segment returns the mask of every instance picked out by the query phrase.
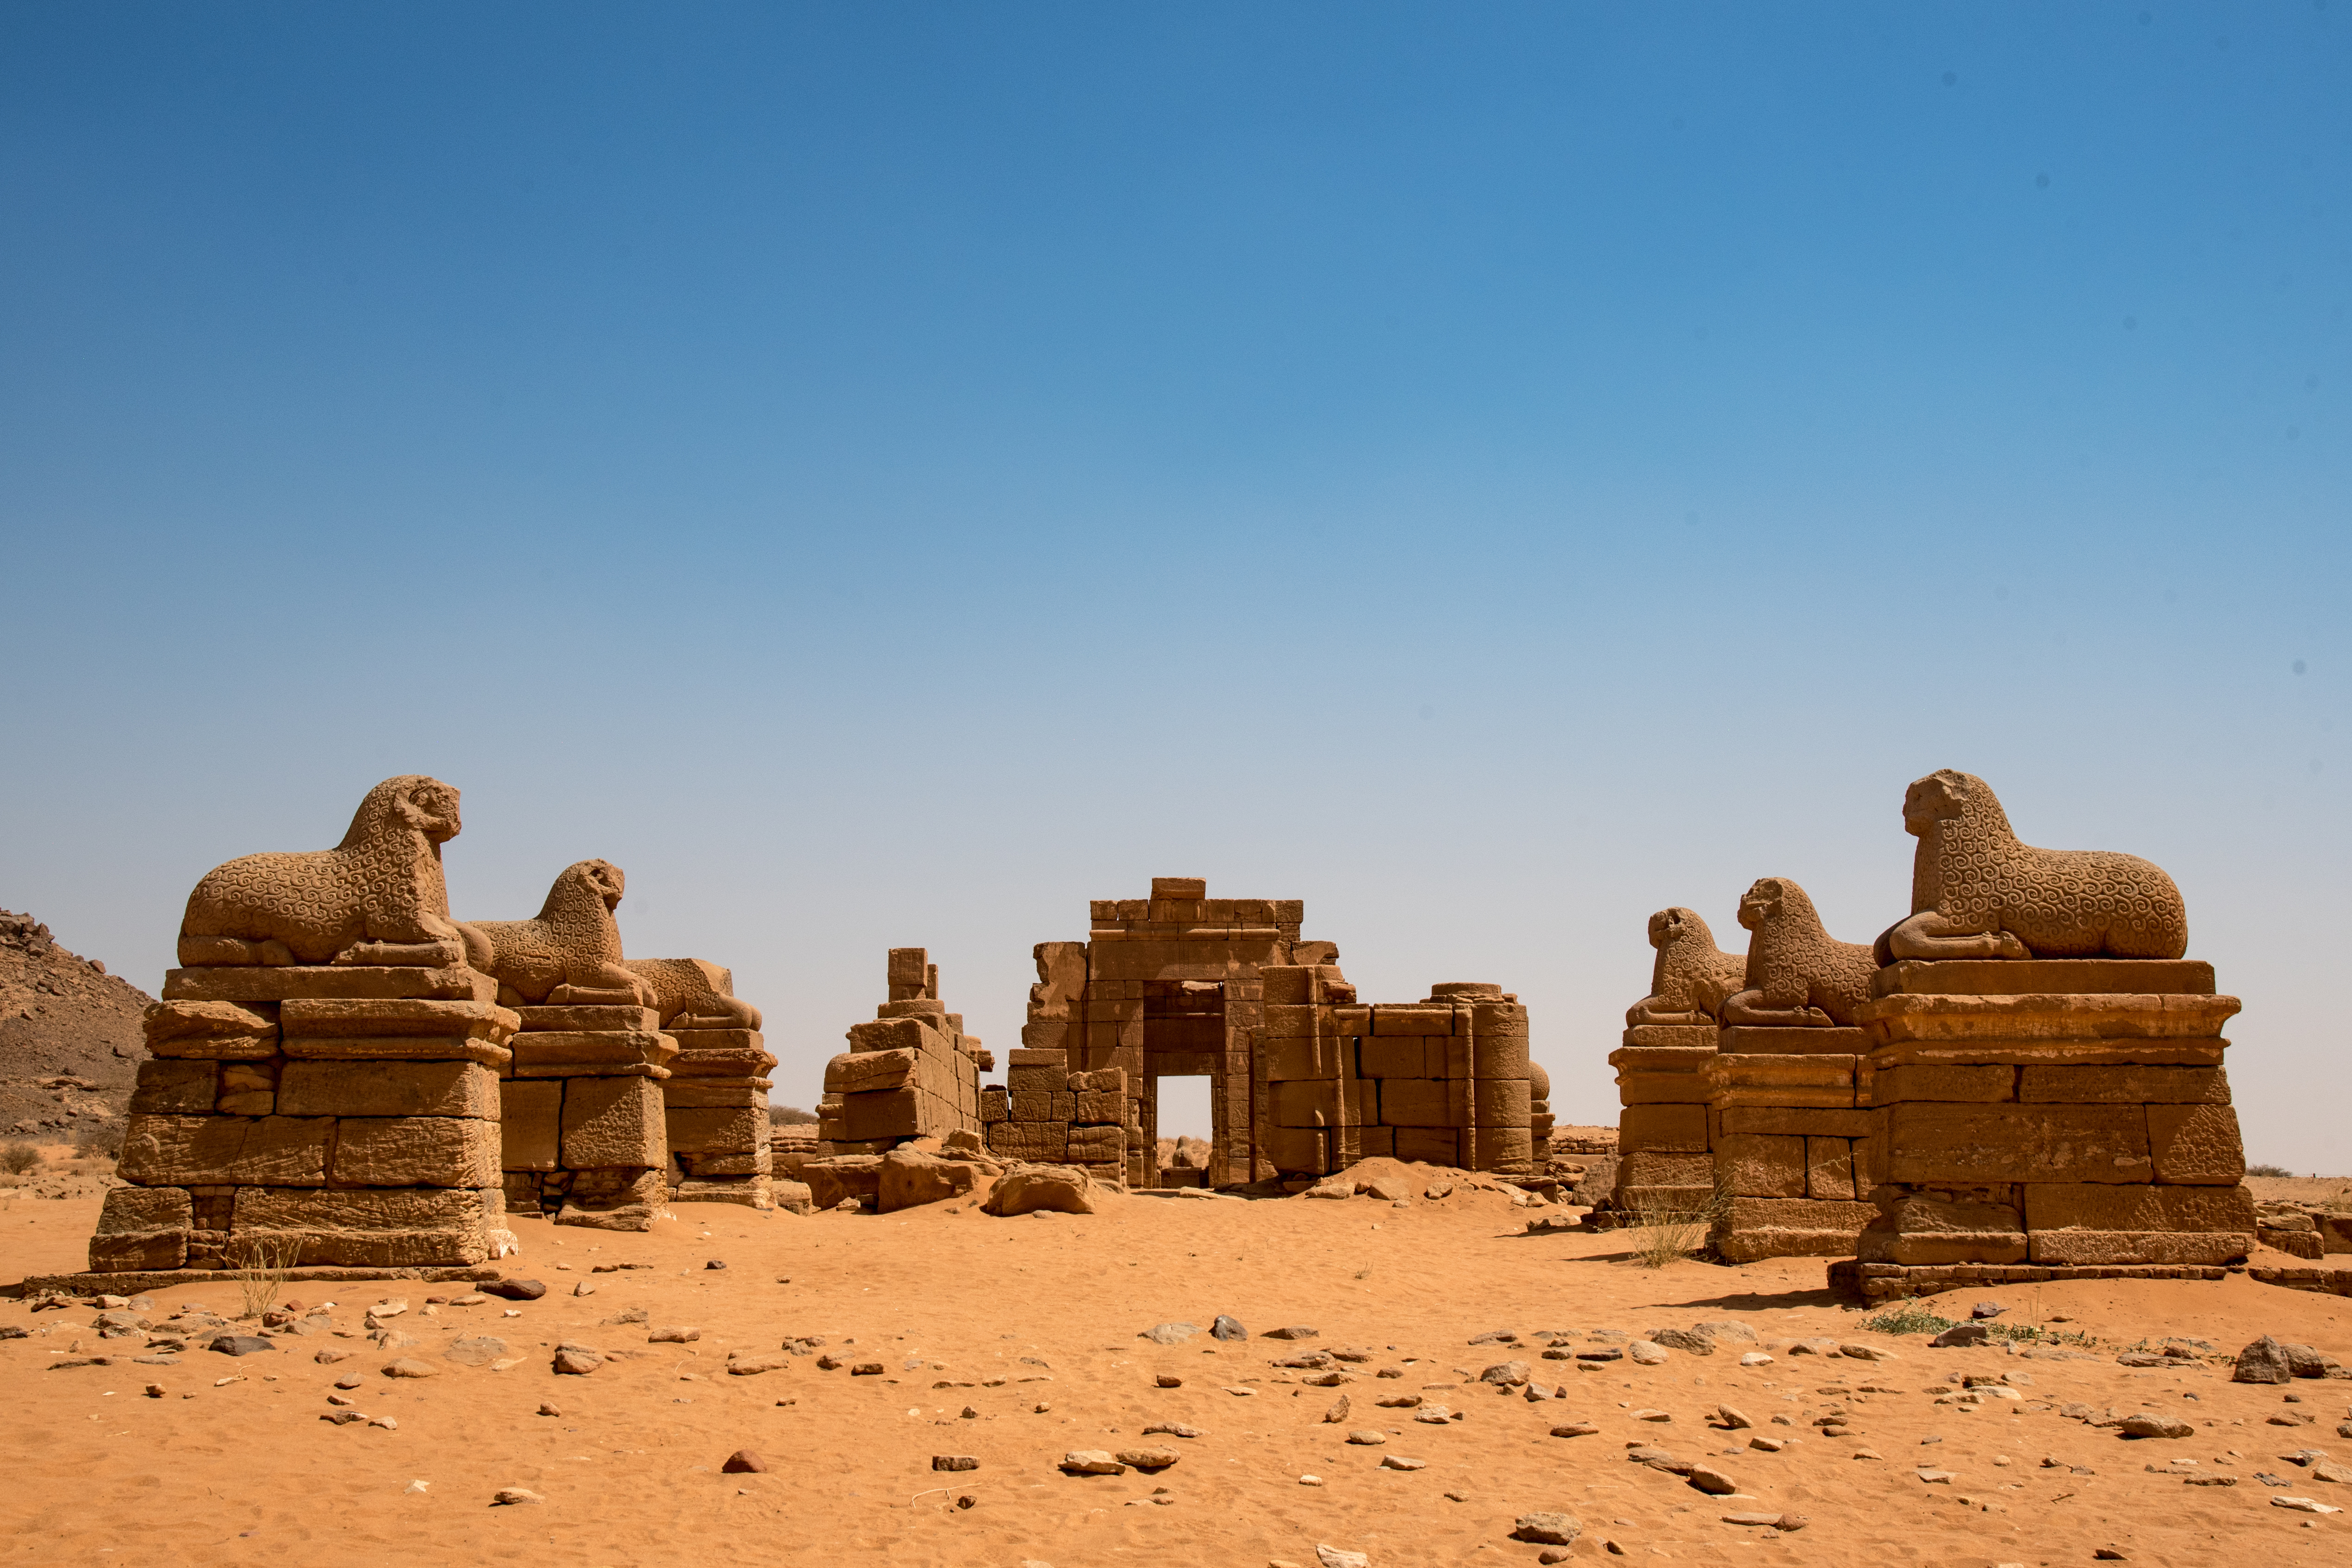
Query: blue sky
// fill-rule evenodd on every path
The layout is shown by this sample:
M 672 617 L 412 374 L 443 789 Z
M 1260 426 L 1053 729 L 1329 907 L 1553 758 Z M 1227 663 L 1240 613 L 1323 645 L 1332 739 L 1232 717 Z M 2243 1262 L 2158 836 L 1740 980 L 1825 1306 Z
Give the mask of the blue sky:
M 1865 941 L 1907 906 L 1903 785 L 1937 765 L 1988 777 L 2029 841 L 2147 854 L 2182 882 L 2197 954 L 2245 1002 L 2231 1068 L 2252 1157 L 2349 1171 L 2338 908 L 2352 864 L 2343 788 L 2352 321 L 2352 3 L 2257 5 L 0 5 L 1 897 L 146 985 L 159 983 L 187 887 L 231 854 L 330 844 L 376 778 L 421 770 L 466 791 L 467 831 L 447 852 L 460 916 L 527 915 L 564 863 L 600 855 L 627 869 L 630 951 L 717 958 L 769 1015 L 780 1098 L 807 1103 L 842 1030 L 881 999 L 884 948 L 929 945 L 971 1029 L 1002 1047 L 1017 1035 L 1032 942 L 1083 935 L 1087 898 L 1140 894 L 1152 874 L 1206 875 L 1215 894 L 1298 898 L 1371 998 L 1415 998 L 1433 980 L 1499 979 L 1527 998 L 1564 1119 L 1614 1115 L 1606 1051 L 1647 977 L 1646 913 L 1692 904 L 1730 942 L 1737 893 L 1759 874 L 1804 882 L 1837 936 Z

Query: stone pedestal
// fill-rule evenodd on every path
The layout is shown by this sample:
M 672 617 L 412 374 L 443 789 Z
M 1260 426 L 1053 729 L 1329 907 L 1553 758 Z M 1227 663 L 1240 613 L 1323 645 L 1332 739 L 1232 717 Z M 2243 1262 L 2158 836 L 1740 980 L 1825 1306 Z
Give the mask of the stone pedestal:
M 662 1090 L 678 1049 L 674 1039 L 659 1031 L 657 1012 L 637 1005 L 572 1005 L 516 1007 L 522 1026 L 510 1042 L 514 1058 L 500 1086 L 505 1116 L 502 1163 L 508 1203 L 518 1212 L 551 1214 L 557 1224 L 621 1230 L 648 1231 L 667 1196 L 668 1157 Z
M 1640 1025 L 1625 1029 L 1621 1047 L 1607 1058 L 1616 1071 L 1621 1099 L 1617 1169 L 1610 1201 L 1611 1210 L 1629 1219 L 1645 1213 L 1694 1213 L 1705 1209 L 1713 1194 L 1706 1068 L 1717 1054 L 1717 1028 L 1711 1025 Z
M 772 1208 L 768 1073 L 775 1064 L 758 1031 L 731 1028 L 676 1028 L 671 1036 L 679 1047 L 663 1087 L 673 1202 L 729 1202 L 760 1209 Z
M 2241 1005 L 2236 998 L 2214 994 L 2210 966 L 2189 961 L 2118 960 L 1901 961 L 1880 970 L 1860 1017 L 1869 1038 L 1865 1101 L 1877 1123 L 1873 1223 L 1861 1237 L 1860 1262 L 1927 1268 L 1961 1263 L 2082 1268 L 2223 1264 L 2248 1252 L 2257 1223 L 2222 1060 L 2221 1026 Z
M 465 968 L 226 965 L 174 969 L 143 1022 L 151 1060 L 142 1063 L 118 1173 L 129 1184 L 109 1193 L 89 1254 L 93 1272 L 280 1266 L 376 1268 L 467 1266 L 514 1252 L 499 1174 L 500 1113 L 498 1079 L 518 1017 L 494 1004 L 495 983 Z
M 1856 1237 L 1875 1211 L 1857 1198 L 1867 1188 L 1856 1167 L 1868 1159 L 1869 1118 L 1858 1109 L 1858 1065 L 1866 1042 L 1859 1028 L 1734 1027 L 1720 1030 L 1717 1053 L 1706 1068 L 1710 1166 L 1718 1206 L 1709 1239 L 1719 1255 L 1735 1263 L 1783 1256 L 1851 1257 Z

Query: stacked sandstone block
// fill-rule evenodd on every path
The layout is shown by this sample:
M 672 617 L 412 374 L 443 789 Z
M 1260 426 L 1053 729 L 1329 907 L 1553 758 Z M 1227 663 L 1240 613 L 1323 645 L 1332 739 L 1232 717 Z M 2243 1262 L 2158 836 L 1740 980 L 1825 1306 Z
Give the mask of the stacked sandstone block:
M 514 1250 L 498 1176 L 500 1069 L 517 1019 L 489 1001 L 495 987 L 465 967 L 301 966 L 175 968 L 144 1022 L 151 1059 L 142 1064 L 118 1173 L 129 1185 L 110 1192 L 89 1253 L 92 1270 L 233 1268 L 261 1260 L 366 1268 L 478 1263 Z
M 680 1018 L 669 1026 L 679 1049 L 662 1089 L 667 1144 L 675 1166 L 670 1174 L 672 1201 L 734 1203 L 763 1210 L 772 1206 L 769 1095 L 776 1058 L 766 1052 L 760 1030 L 722 1026 L 718 1019 Z
M 513 1251 L 499 1173 L 499 1073 L 520 1019 L 495 1003 L 496 983 L 467 966 L 465 935 L 448 917 L 440 845 L 458 833 L 458 792 L 422 774 L 385 779 L 364 796 L 342 841 L 331 850 L 249 855 L 213 868 L 190 895 L 180 929 L 179 959 L 144 1024 L 152 1059 L 142 1064 L 118 1173 L 127 1184 L 109 1194 L 89 1251 L 97 1271 L 284 1265 L 363 1268 L 471 1265 Z
M 1717 1027 L 1706 1025 L 1639 1025 L 1628 1027 L 1607 1060 L 1616 1070 L 1622 1105 L 1618 1145 L 1619 1160 L 1611 1201 L 1612 1209 L 1626 1215 L 1697 1212 L 1706 1207 L 1714 1192 L 1708 1101 L 1713 1091 L 1707 1070 L 1717 1053 Z
M 660 1031 L 657 1010 L 633 1005 L 515 1005 L 521 1027 L 510 1042 L 513 1057 L 501 1087 L 504 1108 L 503 1166 L 508 1205 L 517 1212 L 551 1214 L 556 1223 L 608 1229 L 647 1230 L 666 1200 L 668 1166 L 664 1090 L 680 1050 L 676 1038 Z
M 1859 1027 L 1733 1026 L 1722 1029 L 1707 1071 L 1707 1142 L 1720 1204 L 1710 1238 L 1718 1254 L 1733 1263 L 1782 1256 L 1846 1257 L 1875 1211 L 1859 1197 L 1871 1188 L 1866 1173 L 1857 1178 L 1857 1145 L 1873 1129 L 1857 1074 L 1867 1042 Z
M 1115 1184 L 1128 1184 L 1130 1126 L 1135 1113 L 1125 1069 L 1116 1067 L 1080 1072 L 1066 1071 L 1065 1052 L 1025 1048 L 1009 1052 L 1008 1084 L 982 1090 L 981 1105 L 988 1149 L 1005 1160 L 1078 1165 L 1097 1180 Z
M 1335 965 L 1291 965 L 1263 968 L 1266 1018 L 1254 1050 L 1258 1073 L 1254 1138 L 1258 1151 L 1284 1176 L 1320 1176 L 1375 1155 L 1521 1175 L 1535 1169 L 1527 1010 L 1497 985 L 1471 983 L 1441 984 L 1420 1004 L 1360 1005 Z
M 1862 1016 L 1869 1038 L 1867 1100 L 1879 1150 L 1877 1210 L 1858 1253 L 1864 1264 L 2217 1265 L 2245 1255 L 2256 1226 L 2219 1031 L 2241 1003 L 2215 993 L 2210 965 L 2188 960 L 2102 959 L 1899 961 L 1879 971 Z
M 846 1037 L 851 1049 L 828 1062 L 818 1113 L 820 1137 L 827 1155 L 879 1154 L 909 1140 L 980 1128 L 980 1072 L 987 1057 L 978 1038 L 962 1034 L 962 1016 L 947 1012 L 937 995 L 937 971 L 922 948 L 890 949 L 887 975 L 890 999 L 878 1005 L 877 1020 L 851 1026 Z

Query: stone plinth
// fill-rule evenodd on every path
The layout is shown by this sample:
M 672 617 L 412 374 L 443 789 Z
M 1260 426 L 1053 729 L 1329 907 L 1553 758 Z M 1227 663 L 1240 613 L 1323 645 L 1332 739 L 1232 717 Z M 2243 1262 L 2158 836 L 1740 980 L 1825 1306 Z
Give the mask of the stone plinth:
M 878 1154 L 915 1139 L 981 1128 L 979 1072 L 987 1055 L 978 1038 L 963 1034 L 961 1015 L 948 1012 L 937 996 L 937 971 L 919 947 L 889 951 L 889 1000 L 878 1005 L 875 1021 L 852 1026 L 846 1037 L 850 1050 L 833 1058 L 826 1067 L 823 1097 L 817 1108 L 823 1155 Z
M 1617 1171 L 1610 1200 L 1610 1209 L 1627 1218 L 1655 1212 L 1693 1213 L 1706 1208 L 1713 1194 L 1707 1068 L 1716 1057 L 1718 1030 L 1712 1025 L 1636 1025 L 1624 1030 L 1622 1045 L 1607 1059 L 1616 1070 L 1621 1100 Z
M 2240 1007 L 2236 998 L 2214 994 L 2210 966 L 2188 960 L 1906 960 L 1881 969 L 1859 1016 L 1869 1037 L 1864 1102 L 1877 1120 L 1873 1222 L 1860 1240 L 1859 1261 L 1875 1265 L 2216 1266 L 2242 1257 L 2253 1243 L 2255 1207 L 2242 1184 L 2243 1155 L 2222 1061 L 2221 1026 Z
M 657 1011 L 636 1005 L 572 1005 L 516 1006 L 521 1026 L 511 1041 L 513 1058 L 500 1087 L 505 1116 L 502 1163 L 507 1202 L 517 1212 L 551 1215 L 556 1224 L 622 1230 L 648 1230 L 667 1197 L 664 1090 L 679 1049 L 674 1038 L 659 1030 Z
M 1709 1167 L 1717 1205 L 1709 1242 L 1721 1256 L 1736 1263 L 1782 1256 L 1846 1257 L 1874 1211 L 1859 1198 L 1867 1189 L 1869 1119 L 1857 1110 L 1860 1057 L 1867 1043 L 1861 1030 L 1853 1027 L 1734 1026 L 1720 1031 L 1718 1050 L 1706 1066 Z
M 724 1202 L 761 1209 L 772 1206 L 768 1094 L 775 1058 L 766 1051 L 761 1032 L 738 1028 L 674 1028 L 671 1036 L 679 1048 L 662 1088 L 669 1158 L 670 1199 L 674 1202 Z
M 517 1016 L 494 1005 L 495 983 L 463 967 L 227 964 L 173 970 L 143 1024 L 149 1050 L 130 1108 L 119 1173 L 127 1184 L 109 1193 L 89 1254 L 92 1271 L 115 1273 L 287 1265 L 365 1268 L 470 1266 L 513 1252 L 498 1170 L 501 1117 L 497 1075 L 508 1064 Z

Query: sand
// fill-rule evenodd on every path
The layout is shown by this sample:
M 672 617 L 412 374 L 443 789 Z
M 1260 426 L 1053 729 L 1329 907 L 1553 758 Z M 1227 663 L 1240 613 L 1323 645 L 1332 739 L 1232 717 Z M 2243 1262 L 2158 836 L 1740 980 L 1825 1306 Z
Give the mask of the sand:
M 276 1352 L 43 1370 L 69 1352 L 141 1354 L 142 1340 L 100 1341 L 89 1308 L 39 1312 L 0 1302 L 0 1373 L 8 1393 L 0 1539 L 16 1562 L 87 1564 L 533 1561 L 586 1565 L 736 1561 L 958 1565 L 1314 1564 L 1321 1542 L 1391 1565 L 1534 1563 L 1541 1548 L 1509 1539 L 1518 1514 L 1564 1510 L 1584 1523 L 1571 1559 L 1748 1563 L 2084 1563 L 2109 1546 L 2137 1563 L 2339 1564 L 2352 1560 L 2352 1513 L 2314 1518 L 2272 1506 L 2273 1496 L 2352 1497 L 2278 1457 L 2310 1446 L 2351 1461 L 2352 1382 L 2233 1385 L 2224 1363 L 2127 1370 L 2115 1352 L 2164 1333 L 2204 1337 L 2229 1353 L 2263 1331 L 2352 1361 L 2352 1302 L 2252 1283 L 2104 1282 L 2000 1291 L 2008 1317 L 2096 1336 L 2090 1360 L 2032 1359 L 1870 1332 L 1823 1292 L 1821 1260 L 1637 1268 L 1616 1236 L 1519 1234 L 1527 1214 L 1496 1194 L 1464 1191 L 1437 1203 L 1109 1195 L 1097 1215 L 991 1219 L 961 1204 L 886 1216 L 761 1215 L 719 1205 L 682 1205 L 650 1235 L 598 1234 L 525 1221 L 509 1273 L 549 1282 L 542 1301 L 425 1308 L 454 1286 L 290 1284 L 347 1335 L 287 1336 Z M 1752 1325 L 1775 1364 L 1743 1370 L 1737 1350 L 1580 1373 L 1525 1338 L 1538 1331 L 1632 1333 L 1728 1317 Z M 15 1203 L 0 1213 L 0 1265 L 8 1279 L 79 1265 L 96 1203 Z M 365 1306 L 398 1296 L 432 1378 L 385 1378 L 388 1353 L 358 1333 Z M 820 1336 L 845 1363 L 880 1361 L 881 1375 L 821 1370 L 814 1354 L 757 1377 L 725 1376 L 729 1351 L 775 1352 L 788 1336 Z M 2184 1415 L 2191 1438 L 2130 1440 L 2058 1414 L 2070 1402 Z M 1181 1451 L 1170 1470 L 1080 1478 L 1056 1468 L 1066 1451 L 1150 1443 Z M 1315 1347 L 1370 1349 L 1342 1388 L 1310 1387 L 1269 1362 Z M 1742 1495 L 1718 1499 L 1623 1455 L 1639 1441 L 1722 1468 Z M 1474 1381 L 1515 1354 L 1568 1395 L 1535 1404 Z M 1165 1321 L 1207 1325 L 1226 1311 L 1257 1337 L 1158 1345 L 1138 1335 Z M 1936 1405 L 1964 1373 L 2011 1375 L 2023 1401 Z M 445 1360 L 451 1339 L 500 1335 L 521 1363 L 503 1372 Z M 568 1339 L 630 1353 L 582 1378 L 551 1373 L 551 1347 Z M 321 1422 L 336 1378 L 357 1372 L 356 1409 L 397 1419 L 397 1429 Z M 1805 1335 L 1875 1344 L 1899 1358 L 1878 1363 L 1786 1354 Z M 191 1300 L 234 1316 L 233 1286 L 159 1292 L 153 1320 Z M 1447 1405 L 1465 1418 L 1427 1426 L 1372 1400 L 1404 1394 Z M 1733 1510 L 1806 1515 L 1799 1534 L 1721 1522 Z M 2173 1459 L 2242 1479 L 2233 1488 L 2184 1486 Z M 1754 1420 L 1753 1431 L 1712 1430 L 1705 1417 L 1727 1402 Z M 1845 1436 L 1822 1437 L 1812 1422 L 1831 1407 L 1849 1412 Z M 738 1448 L 762 1456 L 765 1473 L 721 1473 Z M 647 1328 L 696 1327 L 691 1343 L 648 1343 Z M 976 1470 L 935 1474 L 933 1455 L 972 1455 Z M 504 1487 L 530 1488 L 544 1503 L 493 1507 Z M 1263 1331 L 1296 1322 L 1320 1337 L 1286 1345 Z M 1521 1347 L 1466 1342 L 1496 1329 L 1523 1335 Z M 1192 1425 L 1198 1437 L 1144 1436 L 1154 1423 Z M 331 1368 L 311 1359 L 320 1345 L 359 1352 Z M 1792 1440 L 1780 1454 L 1745 1447 L 1758 1433 Z M 1426 1461 L 1418 1471 L 1379 1468 L 1386 1454 Z M 1342 1393 L 1353 1405 L 1342 1425 L 1321 1420 Z M 1349 1430 L 1380 1430 L 1384 1446 L 1349 1446 Z M 1548 1435 L 1571 1420 L 1599 1427 L 1588 1437 Z

